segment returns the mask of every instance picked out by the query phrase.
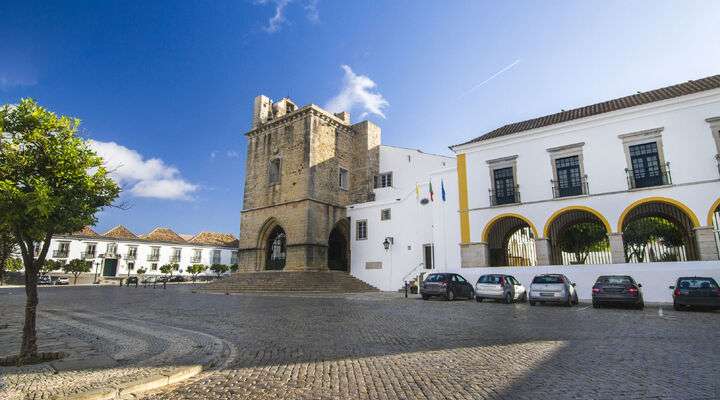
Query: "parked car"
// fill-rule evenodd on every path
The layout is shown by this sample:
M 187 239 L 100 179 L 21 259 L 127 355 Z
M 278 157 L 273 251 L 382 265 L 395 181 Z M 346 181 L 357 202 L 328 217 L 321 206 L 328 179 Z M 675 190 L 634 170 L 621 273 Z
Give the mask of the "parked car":
M 612 275 L 614 276 L 599 276 L 592 289 L 592 301 L 593 307 L 597 308 L 604 304 L 610 303 L 631 305 L 641 309 L 645 306 L 641 290 L 642 284 L 636 283 L 632 277 L 626 276 Z
M 65 277 L 51 277 L 52 284 L 55 285 L 69 285 L 69 278 Z
M 38 280 L 37 284 L 40 285 L 52 285 L 52 281 L 50 276 L 46 275 L 42 275 L 38 277 Z
M 472 285 L 459 274 L 451 273 L 432 273 L 427 276 L 420 288 L 420 293 L 423 299 L 426 300 L 433 296 L 443 296 L 446 300 L 451 301 L 458 297 L 463 297 L 469 299 L 474 298 L 474 291 Z
M 136 276 L 132 276 L 127 278 L 127 286 L 132 285 L 137 285 L 138 283 L 138 277 Z
M 567 306 L 571 306 L 578 303 L 577 293 L 575 287 L 575 283 L 571 282 L 569 278 L 561 274 L 544 274 L 535 276 L 530 286 L 530 290 L 528 298 L 531 306 L 533 306 L 537 303 L 552 302 L 565 304 Z
M 144 284 L 152 284 L 157 282 L 157 277 L 155 276 L 148 276 L 144 278 L 141 283 Z
M 720 289 L 717 283 L 713 278 L 707 277 L 679 277 L 675 286 L 669 286 L 673 291 L 673 306 L 675 310 L 680 311 L 690 307 L 698 307 L 714 309 L 720 309 Z
M 168 280 L 168 282 L 185 282 L 185 278 L 184 277 L 179 275 L 177 275 L 170 277 Z
M 517 300 L 523 302 L 527 300 L 527 294 L 526 289 L 517 279 L 510 275 L 498 274 L 481 275 L 475 286 L 475 298 L 477 302 L 481 302 L 485 299 L 491 299 L 502 300 L 507 304 L 511 303 Z

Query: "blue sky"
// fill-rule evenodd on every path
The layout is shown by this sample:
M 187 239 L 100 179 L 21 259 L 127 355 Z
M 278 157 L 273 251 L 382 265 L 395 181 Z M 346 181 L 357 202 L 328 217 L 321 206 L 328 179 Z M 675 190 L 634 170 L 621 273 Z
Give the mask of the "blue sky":
M 126 1 L 4 2 L 0 39 L 0 103 L 12 103 L 29 96 L 56 112 L 82 118 L 82 134 L 113 162 L 121 164 L 117 177 L 125 189 L 121 199 L 133 206 L 128 210 L 109 209 L 100 214 L 99 232 L 121 223 L 140 234 L 158 226 L 168 226 L 182 234 L 208 230 L 238 233 L 242 199 L 245 152 L 244 133 L 250 128 L 252 99 L 262 93 L 276 99 L 289 95 L 298 103 L 349 107 L 355 123 L 364 114 L 383 128 L 383 143 L 448 154 L 447 146 L 474 137 L 503 124 L 688 80 L 720 73 L 720 36 L 717 32 L 720 1 L 619 1 L 535 2 L 427 1 L 355 2 L 296 0 L 235 1 Z

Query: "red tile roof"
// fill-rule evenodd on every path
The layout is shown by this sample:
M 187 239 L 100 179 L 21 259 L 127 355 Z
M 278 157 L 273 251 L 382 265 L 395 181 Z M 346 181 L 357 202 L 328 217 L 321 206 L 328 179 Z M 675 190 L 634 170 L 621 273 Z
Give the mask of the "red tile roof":
M 720 88 L 720 74 L 708 77 L 690 81 L 646 92 L 641 92 L 631 95 L 599 103 L 528 120 L 505 125 L 469 141 L 451 147 L 473 143 L 552 125 L 623 109 L 701 92 L 714 89 Z
M 74 236 L 93 237 L 100 237 L 100 235 L 96 232 L 89 226 L 85 226 L 80 230 L 71 234 Z
M 166 228 L 159 227 L 154 229 L 149 233 L 140 237 L 145 240 L 166 242 L 181 243 L 186 243 L 186 241 L 176 233 L 170 229 Z
M 126 228 L 122 225 L 118 225 L 103 234 L 103 236 L 112 238 L 121 239 L 138 239 L 138 236 L 133 233 Z

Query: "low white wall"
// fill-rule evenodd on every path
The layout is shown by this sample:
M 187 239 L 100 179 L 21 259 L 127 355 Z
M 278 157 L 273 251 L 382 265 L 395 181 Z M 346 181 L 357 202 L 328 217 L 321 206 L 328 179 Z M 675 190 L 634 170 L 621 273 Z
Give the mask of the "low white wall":
M 562 273 L 576 283 L 579 299 L 587 301 L 591 300 L 591 289 L 599 275 L 631 275 L 637 282 L 642 284 L 642 291 L 645 302 L 650 303 L 672 303 L 672 292 L 668 287 L 675 284 L 678 277 L 683 276 L 698 276 L 711 277 L 720 282 L 720 262 L 716 261 L 710 262 L 696 261 L 692 262 L 682 262 L 594 265 L 572 266 L 503 267 L 465 268 L 452 271 L 460 274 L 474 284 L 481 275 L 502 273 L 512 275 L 528 288 L 534 276 L 549 273 Z

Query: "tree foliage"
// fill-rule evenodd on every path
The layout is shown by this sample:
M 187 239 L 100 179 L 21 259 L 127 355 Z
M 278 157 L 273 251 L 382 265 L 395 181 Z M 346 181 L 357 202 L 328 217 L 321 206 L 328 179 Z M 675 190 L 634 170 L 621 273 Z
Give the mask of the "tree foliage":
M 219 277 L 223 274 L 229 271 L 229 266 L 224 264 L 212 264 L 210 268 L 211 272 L 212 271 Z
M 589 254 L 594 251 L 605 251 L 609 245 L 605 228 L 601 223 L 593 222 L 581 222 L 573 225 L 561 232 L 558 236 L 558 244 L 562 252 L 573 254 L 577 263 L 581 264 L 585 263 Z
M 91 271 L 91 262 L 86 261 L 78 259 L 74 259 L 62 266 L 63 272 L 71 274 L 74 276 L 74 284 L 78 284 L 77 283 L 78 276 L 82 273 L 86 273 Z
M 643 262 L 645 259 L 647 246 L 655 242 L 660 243 L 667 247 L 678 247 L 684 245 L 684 239 L 681 230 L 673 223 L 665 218 L 652 216 L 637 219 L 632 221 L 625 226 L 623 233 L 626 261 L 629 261 L 634 258 L 639 262 Z M 665 254 L 660 256 L 662 261 L 675 261 L 677 256 Z
M 62 262 L 54 260 L 45 260 L 40 268 L 39 273 L 39 275 L 45 275 L 51 272 L 57 271 L 62 269 L 64 264 Z
M 187 268 L 187 272 L 191 274 L 192 276 L 192 280 L 195 281 L 197 277 L 200 273 L 202 273 L 208 269 L 209 268 L 205 265 L 201 264 L 193 264 Z
M 172 275 L 173 272 L 179 270 L 179 264 L 173 263 L 175 264 L 166 264 L 161 266 L 160 268 L 160 272 L 167 275 Z
M 5 272 L 10 270 L 8 267 L 8 262 L 13 254 L 16 250 L 17 246 L 15 239 L 8 225 L 0 225 L 0 285 L 4 284 Z
M 144 275 L 146 273 L 146 269 L 144 268 L 140 268 L 136 270 L 137 275 Z
M 79 120 L 65 116 L 59 116 L 43 108 L 31 99 L 23 99 L 19 104 L 0 106 L 0 224 L 8 225 L 20 248 L 25 268 L 25 285 L 27 298 L 23 334 L 19 358 L 21 364 L 37 357 L 36 321 L 37 293 L 37 275 L 45 261 L 52 234 L 76 232 L 86 225 L 93 225 L 96 221 L 96 213 L 104 207 L 110 206 L 119 194 L 119 188 L 103 165 L 103 160 L 93 152 L 85 141 L 77 135 Z M 34 255 L 34 243 L 42 243 L 39 253 Z

